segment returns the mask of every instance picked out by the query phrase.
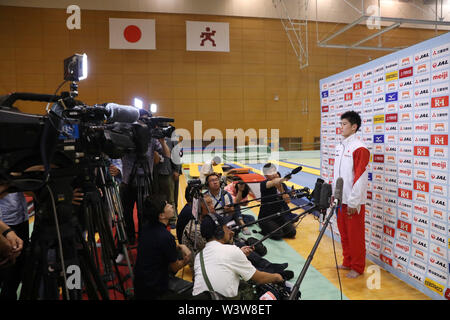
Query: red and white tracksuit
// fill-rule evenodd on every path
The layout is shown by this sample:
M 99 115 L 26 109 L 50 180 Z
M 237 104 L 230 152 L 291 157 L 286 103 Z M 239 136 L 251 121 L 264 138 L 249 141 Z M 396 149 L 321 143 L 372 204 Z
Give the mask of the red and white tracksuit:
M 334 191 L 337 178 L 343 177 L 343 187 L 342 204 L 338 211 L 337 216 L 338 229 L 340 233 L 343 252 L 343 265 L 352 269 L 361 274 L 364 273 L 365 265 L 365 256 L 366 252 L 365 247 L 365 202 L 367 195 L 368 173 L 367 167 L 370 159 L 370 153 L 366 146 L 353 134 L 342 141 L 336 148 L 334 168 L 334 174 L 333 189 Z M 359 214 L 348 215 L 347 212 L 348 207 L 357 208 Z

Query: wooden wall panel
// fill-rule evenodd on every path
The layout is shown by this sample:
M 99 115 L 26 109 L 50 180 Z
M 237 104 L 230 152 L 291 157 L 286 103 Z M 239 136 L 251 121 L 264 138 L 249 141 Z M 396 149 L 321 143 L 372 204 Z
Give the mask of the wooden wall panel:
M 319 79 L 369 61 L 387 53 L 381 52 L 321 48 L 316 45 L 316 23 L 309 24 L 309 66 L 302 71 L 279 19 L 247 18 L 201 15 L 81 10 L 81 30 L 67 30 L 66 25 L 67 13 L 61 9 L 9 7 L 1 6 L 0 14 L 0 94 L 17 91 L 53 93 L 63 79 L 63 59 L 75 53 L 87 52 L 89 59 L 89 78 L 79 84 L 79 99 L 88 104 L 111 102 L 131 104 L 135 96 L 143 98 L 146 103 L 159 103 L 159 115 L 176 118 L 175 126 L 193 131 L 193 120 L 203 120 L 203 129 L 216 128 L 224 133 L 227 128 L 280 129 L 280 137 L 302 137 L 304 142 L 313 142 L 315 136 L 320 136 L 320 120 Z M 151 18 L 156 20 L 156 50 L 109 50 L 108 17 L 127 18 Z M 225 22 L 230 24 L 230 52 L 186 52 L 185 25 L 186 20 Z M 418 30 L 398 29 L 383 36 L 383 45 L 391 45 L 400 42 L 410 45 L 434 36 L 434 30 Z M 351 31 L 336 38 L 337 42 L 355 41 L 374 32 L 362 26 L 357 26 Z M 23 112 L 44 113 L 45 105 L 22 102 L 18 105 Z M 333 30 L 338 30 L 342 25 L 327 23 L 319 23 L 319 38 L 323 38 Z

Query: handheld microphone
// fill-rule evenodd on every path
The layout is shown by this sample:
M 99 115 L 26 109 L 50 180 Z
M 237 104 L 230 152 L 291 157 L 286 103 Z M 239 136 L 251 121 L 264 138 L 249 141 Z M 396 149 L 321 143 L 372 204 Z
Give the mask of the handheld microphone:
M 124 123 L 132 123 L 136 122 L 139 118 L 140 114 L 138 109 L 134 107 L 125 105 L 121 105 L 113 103 L 108 103 L 105 105 L 105 109 L 107 112 L 107 123 L 121 122 Z
M 284 178 L 289 179 L 290 179 L 293 174 L 296 174 L 302 170 L 302 166 L 300 166 L 296 168 L 291 171 L 292 172 L 284 176 Z
M 340 206 L 342 202 L 343 192 L 343 178 L 341 177 L 339 177 L 336 181 L 335 191 L 334 195 L 335 201 L 335 205 Z
M 328 209 L 330 205 L 330 201 L 332 193 L 332 188 L 330 184 L 324 183 L 323 183 L 321 188 L 320 197 L 319 208 L 322 210 L 324 210 Z

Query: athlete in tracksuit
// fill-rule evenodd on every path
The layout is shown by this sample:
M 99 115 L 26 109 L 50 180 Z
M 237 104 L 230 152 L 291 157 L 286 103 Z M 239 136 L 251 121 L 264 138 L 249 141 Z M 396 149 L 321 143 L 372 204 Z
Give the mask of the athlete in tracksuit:
M 350 278 L 354 278 L 364 273 L 365 265 L 365 202 L 367 195 L 368 173 L 367 168 L 370 156 L 370 152 L 361 140 L 359 140 L 355 134 L 358 130 L 361 124 L 361 119 L 357 113 L 353 111 L 345 112 L 341 117 L 341 125 L 343 140 L 336 148 L 334 168 L 334 174 L 333 189 L 334 191 L 337 178 L 343 177 L 343 187 L 342 204 L 338 211 L 337 218 L 338 228 L 340 233 L 343 252 L 343 262 L 340 268 L 351 271 L 346 276 Z

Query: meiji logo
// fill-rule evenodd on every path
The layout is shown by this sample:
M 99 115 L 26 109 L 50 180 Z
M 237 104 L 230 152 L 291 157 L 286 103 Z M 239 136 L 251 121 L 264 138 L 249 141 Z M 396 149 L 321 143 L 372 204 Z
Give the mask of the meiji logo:
M 417 156 L 423 156 L 428 157 L 429 155 L 429 147 L 427 146 L 414 146 L 414 155 Z
M 448 107 L 449 105 L 449 96 L 443 96 L 439 97 L 433 97 L 431 100 L 431 104 L 432 108 Z
M 424 205 L 414 204 L 414 212 L 416 212 L 424 215 L 428 215 L 429 210 L 428 206 Z
M 446 59 L 441 59 L 433 62 L 432 65 L 433 70 L 438 70 L 443 68 L 447 66 L 448 66 L 448 58 L 444 58 Z
M 444 170 L 447 168 L 447 162 L 443 160 L 441 161 L 432 161 L 431 164 L 432 168 L 434 168 Z
M 403 188 L 398 188 L 398 196 L 401 198 L 405 199 L 412 200 L 412 192 L 411 190 L 401 189 Z
M 434 145 L 448 145 L 448 135 L 431 135 L 431 144 Z
M 413 74 L 413 67 L 410 67 L 406 68 L 399 70 L 399 78 L 403 78 L 412 76 Z
M 395 248 L 398 249 L 407 254 L 410 252 L 410 247 L 408 245 L 401 243 L 397 242 L 395 245 Z
M 425 123 L 420 123 L 422 124 L 418 124 L 414 125 L 414 128 L 416 132 L 428 132 L 429 130 L 429 125 Z
M 431 82 L 438 82 L 447 80 L 449 77 L 449 72 L 448 70 L 444 70 L 439 72 L 433 73 Z

